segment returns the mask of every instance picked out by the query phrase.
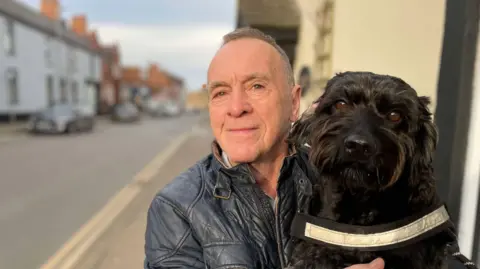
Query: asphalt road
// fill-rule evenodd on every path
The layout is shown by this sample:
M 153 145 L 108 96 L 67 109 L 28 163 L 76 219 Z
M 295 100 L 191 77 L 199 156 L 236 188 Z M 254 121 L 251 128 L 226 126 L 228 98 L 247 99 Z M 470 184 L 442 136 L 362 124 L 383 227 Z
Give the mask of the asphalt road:
M 38 268 L 53 254 L 119 190 L 126 184 L 152 159 L 167 146 L 169 142 L 180 134 L 192 128 L 204 115 L 187 115 L 179 118 L 161 119 L 146 119 L 139 124 L 117 125 L 106 122 L 99 124 L 93 133 L 68 136 L 45 136 L 21 138 L 0 144 L 0 268 Z

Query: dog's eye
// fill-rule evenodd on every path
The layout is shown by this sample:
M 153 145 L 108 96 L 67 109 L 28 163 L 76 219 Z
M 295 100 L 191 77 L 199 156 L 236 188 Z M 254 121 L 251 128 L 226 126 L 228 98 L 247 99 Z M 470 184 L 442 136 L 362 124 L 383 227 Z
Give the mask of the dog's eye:
M 389 113 L 387 117 L 388 117 L 388 120 L 392 121 L 390 122 L 395 122 L 395 123 L 399 122 L 402 118 L 401 114 L 395 111 L 393 111 Z
M 337 101 L 339 102 L 336 102 L 334 106 L 336 110 L 343 110 L 347 108 L 348 106 L 346 102 L 342 101 Z

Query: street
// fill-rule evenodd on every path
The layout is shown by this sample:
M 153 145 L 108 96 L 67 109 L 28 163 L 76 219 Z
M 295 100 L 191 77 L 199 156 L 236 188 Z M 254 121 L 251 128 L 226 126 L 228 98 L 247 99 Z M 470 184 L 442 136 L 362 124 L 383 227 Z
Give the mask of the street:
M 2 174 L 0 193 L 0 268 L 38 268 L 53 254 L 121 188 L 132 180 L 132 178 L 176 137 L 192 128 L 204 115 L 185 115 L 178 118 L 152 119 L 147 117 L 139 124 L 113 124 L 108 121 L 100 121 L 94 132 L 69 136 L 44 136 L 32 137 L 28 136 L 0 142 L 0 167 Z

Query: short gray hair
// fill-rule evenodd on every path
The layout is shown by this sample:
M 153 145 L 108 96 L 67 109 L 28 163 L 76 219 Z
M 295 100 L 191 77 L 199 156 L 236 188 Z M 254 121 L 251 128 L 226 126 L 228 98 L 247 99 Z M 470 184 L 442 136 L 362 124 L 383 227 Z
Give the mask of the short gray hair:
M 223 46 L 232 41 L 248 38 L 260 40 L 265 42 L 272 46 L 280 55 L 284 65 L 287 78 L 288 85 L 292 87 L 295 85 L 295 81 L 292 67 L 288 56 L 284 50 L 277 44 L 275 40 L 272 36 L 268 35 L 257 29 L 249 27 L 243 27 L 235 30 L 223 36 L 223 42 L 222 46 Z

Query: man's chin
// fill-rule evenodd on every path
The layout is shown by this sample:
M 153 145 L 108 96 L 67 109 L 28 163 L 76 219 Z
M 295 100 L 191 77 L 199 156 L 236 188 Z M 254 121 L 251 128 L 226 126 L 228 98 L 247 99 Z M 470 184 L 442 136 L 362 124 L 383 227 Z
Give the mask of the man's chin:
M 254 162 L 256 158 L 252 156 L 234 156 L 236 157 L 229 158 L 230 163 L 234 166 L 234 165 L 244 163 L 250 163 Z
M 230 151 L 227 150 L 226 152 L 229 160 L 232 165 L 243 163 L 250 163 L 255 161 L 258 157 L 258 151 L 253 149 L 251 150 L 238 148 Z

